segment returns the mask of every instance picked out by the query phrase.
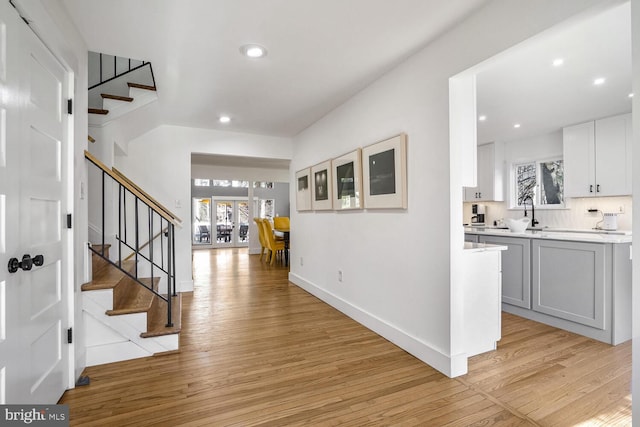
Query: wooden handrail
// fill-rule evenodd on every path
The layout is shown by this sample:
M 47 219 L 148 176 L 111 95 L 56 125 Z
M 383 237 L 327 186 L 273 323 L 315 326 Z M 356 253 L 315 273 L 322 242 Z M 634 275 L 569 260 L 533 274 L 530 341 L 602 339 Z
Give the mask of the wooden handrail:
M 153 200 L 148 197 L 145 192 L 140 192 L 137 186 L 131 184 L 129 180 L 124 179 L 109 168 L 89 152 L 85 149 L 85 157 L 96 165 L 100 169 L 107 174 L 117 182 L 126 188 L 132 193 L 152 208 L 162 217 L 169 222 L 177 226 L 181 227 L 182 223 L 178 218 L 167 212 L 166 208 L 161 207 Z
M 131 180 L 127 177 L 120 171 L 114 167 L 111 167 L 112 171 L 121 178 L 125 181 L 131 186 L 133 187 L 139 192 L 144 195 L 150 200 L 154 202 L 154 204 L 160 208 L 167 214 L 173 218 L 179 223 L 181 224 L 183 221 L 174 214 L 167 208 L 147 193 Z

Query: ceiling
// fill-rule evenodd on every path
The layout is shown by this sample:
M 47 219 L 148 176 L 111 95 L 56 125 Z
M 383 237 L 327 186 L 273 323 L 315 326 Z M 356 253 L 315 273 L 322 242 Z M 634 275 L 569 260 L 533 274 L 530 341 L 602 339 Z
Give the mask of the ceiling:
M 487 0 L 135 0 L 62 0 L 91 51 L 151 61 L 158 88 L 157 123 L 238 131 L 277 136 L 294 136 L 480 7 Z M 269 54 L 261 59 L 250 59 L 241 55 L 240 47 L 247 43 L 256 43 L 265 46 Z M 228 114 L 232 121 L 224 126 L 217 121 L 220 114 Z
M 152 61 L 156 78 L 159 98 L 154 110 L 135 123 L 139 127 L 169 124 L 280 136 L 294 136 L 483 5 L 485 0 L 199 0 L 62 0 L 90 50 Z M 631 111 L 631 61 L 630 6 L 628 2 L 614 7 L 598 15 L 559 26 L 516 46 L 481 65 L 477 77 L 478 115 L 486 115 L 486 121 L 478 122 L 478 142 L 519 140 L 558 130 L 564 126 Z M 247 43 L 259 43 L 268 49 L 267 57 L 257 60 L 241 56 L 240 47 Z M 201 155 L 196 159 L 199 163 L 228 164 L 229 159 L 209 158 Z M 217 121 L 221 114 L 230 115 L 231 122 L 223 125 Z M 591 84 L 596 77 L 606 77 L 606 82 L 598 87 Z M 551 65 L 555 58 L 564 58 L 564 64 L 558 68 Z
M 486 115 L 486 120 L 478 123 L 478 143 L 494 141 L 512 141 L 556 131 L 565 126 L 631 111 L 631 99 L 629 95 L 632 85 L 630 4 L 626 2 L 597 15 L 553 29 L 509 50 L 482 67 L 477 76 L 477 115 Z M 564 58 L 563 66 L 554 67 L 551 63 L 558 58 Z M 592 83 L 599 77 L 606 78 L 604 84 L 597 86 Z M 520 128 L 513 128 L 516 123 L 521 124 Z

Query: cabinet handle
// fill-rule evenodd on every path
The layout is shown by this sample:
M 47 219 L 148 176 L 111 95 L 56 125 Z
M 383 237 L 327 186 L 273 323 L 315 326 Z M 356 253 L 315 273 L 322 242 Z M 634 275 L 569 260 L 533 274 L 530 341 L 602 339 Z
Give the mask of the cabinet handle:
M 596 192 L 600 192 L 600 186 L 598 183 L 596 186 Z
M 592 193 L 593 193 L 593 185 L 590 185 L 589 188 L 589 192 Z
M 478 198 L 482 198 L 481 193 L 482 192 L 477 193 L 479 194 Z

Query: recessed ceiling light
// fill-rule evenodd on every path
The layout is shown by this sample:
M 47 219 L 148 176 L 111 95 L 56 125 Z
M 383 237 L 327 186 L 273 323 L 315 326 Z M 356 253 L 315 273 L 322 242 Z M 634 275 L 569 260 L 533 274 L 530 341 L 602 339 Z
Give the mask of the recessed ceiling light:
M 231 119 L 230 117 L 226 115 L 223 115 L 219 117 L 219 122 L 222 123 L 228 123 L 232 120 Z
M 629 93 L 628 96 L 629 98 L 633 98 L 634 97 L 634 93 Z
M 601 85 L 605 83 L 606 79 L 601 77 L 599 78 L 594 79 L 593 84 L 596 85 Z
M 515 127 L 516 129 L 521 127 L 522 126 L 518 123 L 517 123 L 513 125 L 514 129 Z
M 485 115 L 480 115 L 478 118 L 479 121 L 485 121 L 487 118 L 487 116 Z
M 259 45 L 255 44 L 249 44 L 243 45 L 240 49 L 241 53 L 246 56 L 254 59 L 261 58 L 266 56 L 267 52 L 265 48 Z
M 558 67 L 563 65 L 564 61 L 564 59 L 562 58 L 557 58 L 553 60 L 552 64 L 554 67 Z

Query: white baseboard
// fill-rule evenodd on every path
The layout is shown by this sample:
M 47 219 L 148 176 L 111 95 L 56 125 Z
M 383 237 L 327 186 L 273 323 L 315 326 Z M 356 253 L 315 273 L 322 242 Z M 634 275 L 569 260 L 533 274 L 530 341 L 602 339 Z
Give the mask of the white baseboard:
M 296 285 L 330 305 L 364 326 L 388 340 L 430 366 L 451 378 L 467 373 L 467 360 L 466 355 L 449 356 L 434 348 L 417 338 L 412 336 L 372 314 L 365 311 L 295 274 L 290 272 L 289 280 Z

